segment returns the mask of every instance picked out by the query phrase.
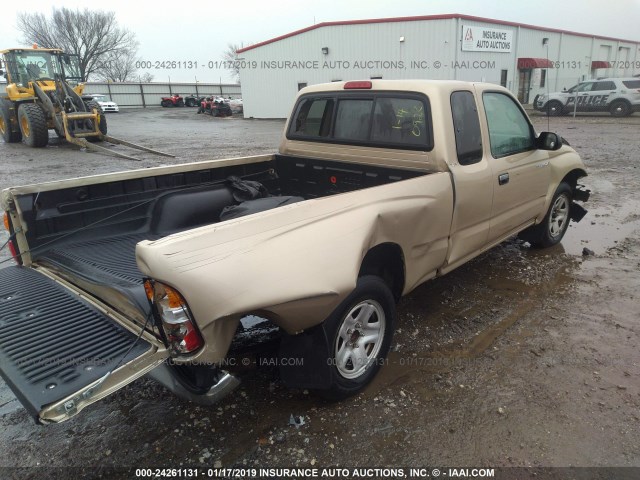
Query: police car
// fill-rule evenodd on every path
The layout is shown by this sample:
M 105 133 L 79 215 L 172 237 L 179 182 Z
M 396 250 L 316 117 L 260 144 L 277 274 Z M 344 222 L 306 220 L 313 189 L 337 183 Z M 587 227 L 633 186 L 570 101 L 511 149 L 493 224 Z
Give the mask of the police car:
M 612 115 L 620 117 L 627 116 L 636 111 L 640 111 L 640 78 L 606 78 L 602 79 L 585 81 L 567 90 L 560 92 L 538 95 L 534 100 L 533 105 L 536 110 L 544 112 L 550 115 L 563 115 L 574 111 L 576 96 L 577 100 L 577 112 L 608 112 Z

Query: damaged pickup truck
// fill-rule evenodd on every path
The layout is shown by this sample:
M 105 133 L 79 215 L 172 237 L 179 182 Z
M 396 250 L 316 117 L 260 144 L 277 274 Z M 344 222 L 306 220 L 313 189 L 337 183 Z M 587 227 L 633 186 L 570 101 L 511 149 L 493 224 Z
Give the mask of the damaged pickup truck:
M 553 133 L 536 133 L 521 105 L 506 89 L 490 84 L 443 81 L 370 81 L 341 82 L 307 87 L 300 92 L 276 154 L 174 165 L 10 188 L 1 193 L 11 252 L 18 265 L 0 269 L 0 372 L 23 405 L 41 423 L 60 422 L 147 373 L 187 400 L 211 403 L 233 389 L 239 381 L 223 368 L 233 341 L 242 332 L 243 318 L 263 318 L 280 331 L 279 356 L 300 361 L 280 363 L 281 378 L 290 387 L 311 389 L 335 400 L 360 392 L 372 379 L 388 352 L 396 322 L 396 301 L 425 281 L 447 273 L 517 233 L 538 248 L 560 243 L 571 219 L 578 221 L 587 213 L 577 202 L 589 199 L 577 181 L 587 173 L 581 159 L 565 140 Z

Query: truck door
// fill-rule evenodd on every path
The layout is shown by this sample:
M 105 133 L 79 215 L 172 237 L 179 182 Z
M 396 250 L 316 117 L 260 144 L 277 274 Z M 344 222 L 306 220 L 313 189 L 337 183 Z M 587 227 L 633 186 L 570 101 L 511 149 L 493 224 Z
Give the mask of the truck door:
M 535 149 L 535 132 L 521 106 L 510 96 L 502 92 L 485 91 L 482 95 L 482 100 L 489 137 L 490 161 L 494 184 L 492 209 L 489 236 L 489 243 L 494 242 L 516 232 L 523 226 L 542 214 L 550 178 L 549 152 Z
M 453 91 L 450 98 L 457 157 L 457 163 L 450 161 L 450 168 L 452 173 L 455 193 L 455 205 L 451 231 L 450 247 L 444 272 L 454 268 L 486 245 L 489 232 L 493 195 L 493 175 L 490 162 L 483 150 L 482 134 L 476 100 L 473 91 Z
M 41 269 L 14 266 L 0 269 L 0 373 L 25 408 L 40 423 L 60 422 L 73 416 L 88 405 L 118 390 L 162 363 L 169 356 L 166 348 L 151 332 L 153 321 L 144 326 L 125 326 L 115 321 L 115 313 L 92 300 L 86 295 L 73 290 Z

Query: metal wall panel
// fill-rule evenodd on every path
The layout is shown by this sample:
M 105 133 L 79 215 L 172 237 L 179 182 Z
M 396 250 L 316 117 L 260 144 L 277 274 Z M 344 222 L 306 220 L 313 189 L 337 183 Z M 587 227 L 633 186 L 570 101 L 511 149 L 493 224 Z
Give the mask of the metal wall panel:
M 243 87 L 245 116 L 260 118 L 282 118 L 287 116 L 297 93 L 299 83 L 313 84 L 342 80 L 365 79 L 376 77 L 387 79 L 406 78 L 451 79 L 500 83 L 502 71 L 507 70 L 507 86 L 514 94 L 518 93 L 520 72 L 517 67 L 518 58 L 549 58 L 558 68 L 547 68 L 545 87 L 540 86 L 542 75 L 541 69 L 532 69 L 529 102 L 539 93 L 558 90 L 575 84 L 578 78 L 586 78 L 619 75 L 629 76 L 640 72 L 640 68 L 631 68 L 630 62 L 640 59 L 640 44 L 625 44 L 593 37 L 462 19 L 438 19 L 432 20 L 324 26 L 240 53 L 246 68 L 241 68 L 241 80 Z M 463 25 L 483 27 L 512 32 L 513 44 L 510 52 L 462 51 L 461 46 Z M 615 69 L 591 70 L 591 60 L 598 60 L 600 45 L 610 45 L 614 60 L 626 54 L 629 68 Z M 283 61 L 301 61 L 307 68 L 291 68 L 284 65 Z M 548 47 L 542 43 L 543 38 L 549 38 Z M 328 47 L 328 54 L 323 54 L 322 47 Z

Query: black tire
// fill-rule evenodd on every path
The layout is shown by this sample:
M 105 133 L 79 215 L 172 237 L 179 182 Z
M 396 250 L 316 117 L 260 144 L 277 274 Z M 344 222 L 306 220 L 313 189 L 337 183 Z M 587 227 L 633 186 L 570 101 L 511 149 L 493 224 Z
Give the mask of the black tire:
M 628 116 L 632 113 L 632 109 L 629 103 L 623 100 L 617 100 L 612 102 L 609 108 L 609 111 L 612 116 L 619 117 L 624 117 Z
M 548 116 L 559 116 L 563 114 L 564 108 L 563 104 L 561 102 L 553 100 L 548 102 L 545 108 L 546 111 Z
M 166 108 L 174 106 L 173 105 L 173 103 L 171 101 L 167 100 L 162 100 L 161 102 L 161 106 Z
M 181 99 L 180 99 L 176 102 L 176 106 L 179 107 L 184 107 L 184 101 Z
M 12 120 L 17 120 L 16 118 L 12 118 L 14 114 L 9 102 L 0 99 L 0 134 L 5 143 L 16 143 L 21 141 L 22 135 L 20 131 L 14 131 L 12 127 Z
M 318 395 L 331 400 L 340 400 L 360 392 L 374 378 L 387 355 L 391 344 L 396 321 L 396 309 L 394 297 L 388 286 L 380 277 L 369 275 L 359 278 L 355 289 L 334 311 L 325 321 L 324 326 L 329 344 L 331 377 L 331 384 L 328 389 L 318 391 Z M 377 332 L 377 341 L 366 343 L 365 338 L 372 340 Z M 367 315 L 364 323 L 361 316 Z M 369 335 L 364 334 L 368 329 Z
M 195 105 L 195 100 L 191 99 L 187 99 L 186 102 L 186 106 L 189 107 L 194 107 Z
M 108 130 L 106 116 L 103 111 L 101 107 L 97 102 L 93 101 L 88 101 L 90 102 L 85 102 L 86 108 L 87 106 L 88 111 L 92 111 L 95 107 L 100 115 L 99 126 L 100 131 L 103 135 L 107 135 Z M 87 137 L 87 140 L 91 142 L 98 142 L 103 140 L 98 137 Z
M 530 227 L 519 234 L 520 238 L 529 242 L 534 248 L 546 248 L 560 243 L 569 225 L 573 193 L 569 184 L 562 182 L 557 188 L 551 201 L 550 206 L 543 220 L 540 224 Z
M 30 147 L 40 148 L 45 147 L 48 143 L 48 130 L 46 116 L 44 111 L 41 106 L 35 103 L 24 103 L 19 106 L 18 111 L 18 120 L 20 127 L 23 142 Z

